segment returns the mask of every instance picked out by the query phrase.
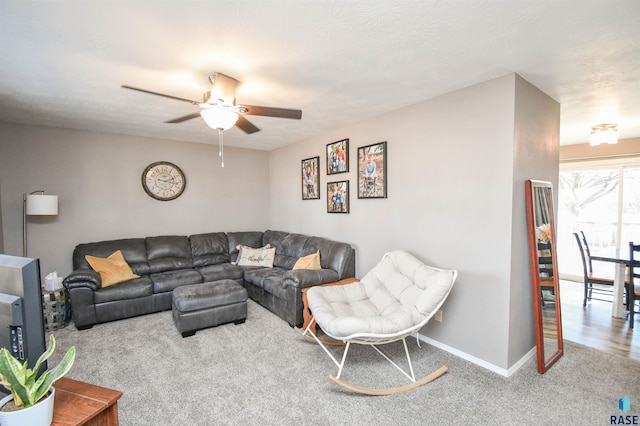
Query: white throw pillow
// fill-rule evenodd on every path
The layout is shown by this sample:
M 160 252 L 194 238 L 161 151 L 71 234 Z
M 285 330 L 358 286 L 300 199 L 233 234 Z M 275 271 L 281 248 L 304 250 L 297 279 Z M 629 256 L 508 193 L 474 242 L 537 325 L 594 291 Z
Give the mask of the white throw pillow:
M 261 248 L 253 248 L 245 246 L 241 246 L 238 254 L 237 261 L 237 266 L 252 266 L 273 267 L 275 256 L 275 247 L 272 248 L 268 245 Z

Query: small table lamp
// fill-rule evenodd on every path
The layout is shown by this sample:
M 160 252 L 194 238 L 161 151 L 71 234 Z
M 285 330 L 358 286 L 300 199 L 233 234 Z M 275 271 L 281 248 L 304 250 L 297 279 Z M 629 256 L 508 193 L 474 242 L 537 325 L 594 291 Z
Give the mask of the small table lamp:
M 58 195 L 45 195 L 43 190 L 32 191 L 30 194 L 23 194 L 23 256 L 27 258 L 27 215 L 58 215 Z

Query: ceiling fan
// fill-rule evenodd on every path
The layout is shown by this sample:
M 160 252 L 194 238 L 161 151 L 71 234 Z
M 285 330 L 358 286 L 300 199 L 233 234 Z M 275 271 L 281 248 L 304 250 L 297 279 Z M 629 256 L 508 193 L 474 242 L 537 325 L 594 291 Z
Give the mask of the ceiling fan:
M 180 123 L 201 116 L 209 126 L 220 131 L 227 130 L 235 125 L 246 133 L 251 134 L 261 130 L 242 115 L 251 115 L 293 119 L 301 119 L 302 111 L 298 109 L 289 109 L 240 104 L 236 104 L 235 92 L 239 81 L 222 73 L 214 73 L 208 77 L 211 84 L 211 90 L 204 93 L 202 102 L 147 90 L 126 85 L 120 87 L 189 103 L 200 107 L 202 110 L 180 117 L 165 121 L 165 123 Z

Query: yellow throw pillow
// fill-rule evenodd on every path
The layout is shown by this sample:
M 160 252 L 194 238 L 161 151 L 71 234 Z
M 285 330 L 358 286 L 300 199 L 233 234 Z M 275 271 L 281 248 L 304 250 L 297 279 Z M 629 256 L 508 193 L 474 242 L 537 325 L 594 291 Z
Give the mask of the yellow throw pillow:
M 320 261 L 320 254 L 319 249 L 316 253 L 306 256 L 299 258 L 295 264 L 292 270 L 302 269 L 306 269 L 315 270 L 322 269 Z
M 139 278 L 139 276 L 133 273 L 123 256 L 122 252 L 119 250 L 111 254 L 107 259 L 86 255 L 85 258 L 93 269 L 100 274 L 103 288 L 132 279 Z

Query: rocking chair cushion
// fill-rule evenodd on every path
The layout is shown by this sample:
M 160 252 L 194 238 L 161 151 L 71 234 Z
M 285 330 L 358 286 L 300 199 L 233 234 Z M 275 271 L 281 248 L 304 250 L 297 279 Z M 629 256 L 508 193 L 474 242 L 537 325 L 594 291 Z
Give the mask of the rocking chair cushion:
M 342 340 L 354 335 L 367 335 L 386 336 L 419 329 L 433 316 L 449 293 L 456 277 L 456 271 L 433 268 L 424 264 L 405 251 L 394 251 L 386 254 L 380 262 L 358 282 L 341 286 L 315 287 L 309 289 L 307 295 L 310 308 L 316 321 L 326 334 L 336 339 Z

